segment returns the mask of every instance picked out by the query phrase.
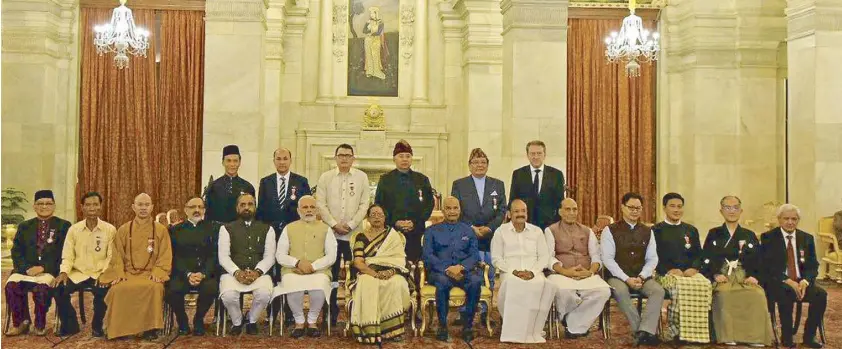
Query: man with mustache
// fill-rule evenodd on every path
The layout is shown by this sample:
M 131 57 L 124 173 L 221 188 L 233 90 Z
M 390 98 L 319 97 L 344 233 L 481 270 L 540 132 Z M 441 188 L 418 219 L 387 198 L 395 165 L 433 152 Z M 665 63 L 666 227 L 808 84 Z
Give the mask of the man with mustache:
M 257 321 L 260 315 L 266 308 L 271 298 L 273 283 L 270 275 L 266 274 L 275 263 L 274 255 L 276 242 L 274 229 L 269 225 L 255 219 L 255 197 L 249 193 L 243 193 L 237 199 L 237 209 L 238 219 L 219 228 L 218 247 L 218 253 L 219 263 L 226 273 L 220 276 L 220 297 L 232 321 L 232 327 L 230 331 L 231 335 L 240 335 L 243 327 L 243 317 L 240 301 L 240 294 L 244 292 L 252 292 L 253 300 L 246 326 L 246 333 L 250 335 L 258 334 Z
M 188 219 L 170 228 L 170 233 L 174 257 L 172 274 L 167 289 L 166 299 L 172 308 L 178 323 L 180 336 L 190 334 L 190 328 L 185 308 L 184 296 L 191 290 L 197 290 L 199 293 L 196 312 L 193 321 L 193 334 L 200 337 L 206 333 L 203 320 L 218 294 L 219 281 L 217 271 L 217 238 L 219 230 L 219 223 L 203 219 L 206 211 L 202 197 L 193 197 L 185 203 L 184 211 Z
M 491 243 L 491 251 L 493 263 L 501 272 L 501 283 L 498 300 L 498 308 L 503 320 L 500 340 L 504 342 L 525 343 L 545 343 L 542 332 L 555 294 L 555 288 L 544 276 L 543 271 L 549 261 L 549 251 L 544 234 L 540 228 L 527 222 L 528 216 L 526 203 L 518 198 L 511 202 L 509 210 L 512 221 L 501 225 L 495 233 Z
M 331 267 L 336 260 L 337 243 L 332 229 L 325 223 L 317 219 L 315 215 L 318 211 L 316 199 L 309 194 L 300 198 L 298 205 L 298 212 L 301 219 L 287 225 L 279 238 L 276 256 L 278 262 L 282 267 L 282 280 L 279 286 L 274 289 L 273 296 L 286 295 L 288 304 L 292 312 L 295 322 L 295 326 L 292 332 L 292 338 L 300 338 L 306 334 L 311 337 L 320 337 L 320 332 L 316 323 L 325 301 L 325 297 L 330 294 L 331 287 L 330 283 Z M 306 320 L 308 328 L 305 328 L 304 299 L 305 291 L 310 295 L 309 310 Z

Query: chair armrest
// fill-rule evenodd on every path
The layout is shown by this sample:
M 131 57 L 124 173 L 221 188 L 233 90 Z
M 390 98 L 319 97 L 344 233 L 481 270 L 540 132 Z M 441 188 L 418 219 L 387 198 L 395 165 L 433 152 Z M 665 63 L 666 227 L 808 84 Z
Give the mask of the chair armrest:
M 490 267 L 487 263 L 481 262 L 480 261 L 480 265 L 483 269 L 484 284 L 487 288 L 491 289 L 490 278 Z
M 417 268 L 417 272 L 420 274 L 419 279 L 418 289 L 422 288 L 426 283 L 426 272 L 423 261 L 419 261 L 418 264 Z

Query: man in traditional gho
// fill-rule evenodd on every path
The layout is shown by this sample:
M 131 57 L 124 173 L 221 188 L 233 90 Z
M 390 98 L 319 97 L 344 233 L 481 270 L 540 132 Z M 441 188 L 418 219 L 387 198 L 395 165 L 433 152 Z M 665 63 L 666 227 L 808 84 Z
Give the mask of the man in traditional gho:
M 163 318 L 164 284 L 168 280 L 172 266 L 172 254 L 170 238 L 166 227 L 154 221 L 152 214 L 154 208 L 151 197 L 147 194 L 143 193 L 135 197 L 132 208 L 135 213 L 134 219 L 118 228 L 117 233 L 113 241 L 113 254 L 108 268 L 100 277 L 100 283 L 111 283 L 110 289 L 105 299 L 107 306 L 104 324 L 108 339 L 143 333 L 144 338 L 150 340 L 157 339 L 157 330 L 164 327 Z
M 218 243 L 218 255 L 219 263 L 226 273 L 221 275 L 219 289 L 222 302 L 231 318 L 232 326 L 230 333 L 234 335 L 241 335 L 243 325 L 243 317 L 240 301 L 240 294 L 244 292 L 252 292 L 253 298 L 246 326 L 246 333 L 250 335 L 258 334 L 257 322 L 261 314 L 267 307 L 271 298 L 273 283 L 271 277 L 266 273 L 276 264 L 274 255 L 276 244 L 275 232 L 271 226 L 255 219 L 255 212 L 256 208 L 254 196 L 248 193 L 243 193 L 237 200 L 237 209 L 238 219 L 222 226 L 219 230 Z
M 660 313 L 666 290 L 652 277 L 659 260 L 654 234 L 651 229 L 640 222 L 643 198 L 638 193 L 626 193 L 621 200 L 623 217 L 617 222 L 610 225 L 603 230 L 601 241 L 602 259 L 608 272 L 606 274 L 607 282 L 613 289 L 612 294 L 620 309 L 629 321 L 635 346 L 642 344 L 656 346 L 661 342 L 656 335 Z M 630 290 L 636 290 L 647 297 L 647 302 L 642 314 L 639 314 L 630 295 Z
M 571 198 L 567 198 L 562 201 L 559 211 L 562 220 L 545 228 L 545 236 L 550 255 L 548 267 L 553 272 L 547 279 L 557 288 L 556 305 L 560 318 L 566 318 L 565 336 L 570 339 L 587 336 L 590 327 L 600 314 L 611 294 L 609 286 L 598 273 L 602 265 L 598 240 L 592 230 L 578 222 L 579 213 L 576 201 Z
M 248 193 L 255 196 L 255 189 L 252 184 L 238 176 L 238 171 L 241 164 L 241 154 L 237 145 L 228 145 L 223 148 L 222 164 L 225 170 L 225 174 L 215 180 L 207 190 L 206 197 L 207 215 L 206 219 L 222 223 L 232 222 L 238 218 L 237 211 L 237 198 L 243 193 Z
M 55 211 L 55 199 L 51 190 L 40 190 L 35 193 L 33 206 L 36 217 L 19 224 L 13 242 L 11 253 L 13 270 L 5 285 L 5 298 L 12 316 L 12 325 L 6 335 L 15 336 L 29 332 L 31 322 L 27 298 L 27 294 L 31 292 L 35 303 L 35 325 L 34 334 L 41 336 L 46 335 L 46 315 L 51 303 L 51 287 L 55 286 L 53 279 L 59 274 L 63 244 L 71 223 L 53 215 Z
M 71 303 L 71 296 L 81 288 L 88 287 L 93 291 L 93 304 L 92 337 L 100 337 L 104 336 L 103 323 L 106 310 L 105 298 L 109 288 L 99 283 L 98 279 L 108 266 L 114 253 L 112 243 L 117 230 L 114 226 L 100 219 L 102 204 L 102 196 L 96 192 L 88 192 L 82 198 L 82 209 L 85 219 L 72 225 L 68 231 L 64 244 L 60 269 L 61 273 L 53 282 L 57 286 L 56 295 L 57 309 L 61 323 L 58 335 L 63 337 L 78 333 L 80 330 L 76 312 Z
M 450 338 L 447 329 L 447 320 L 450 292 L 454 286 L 461 288 L 465 291 L 465 303 L 461 314 L 462 330 L 463 339 L 467 342 L 473 340 L 473 321 L 483 282 L 483 276 L 478 264 L 479 256 L 477 238 L 474 230 L 464 222 L 459 221 L 461 211 L 459 200 L 451 196 L 443 199 L 443 206 L 444 222 L 434 225 L 427 229 L 424 236 L 424 249 L 423 258 L 428 271 L 427 277 L 430 284 L 436 287 L 436 306 L 440 326 L 436 338 L 441 341 L 446 341 Z
M 393 152 L 393 159 L 397 168 L 380 177 L 375 196 L 375 203 L 387 210 L 387 224 L 405 235 L 407 239 L 406 248 L 407 260 L 411 262 L 419 261 L 422 253 L 421 240 L 425 230 L 425 223 L 430 216 L 434 207 L 434 201 L 432 189 L 428 177 L 411 169 L 413 152 L 412 148 L 406 140 L 401 140 L 395 144 Z
M 743 227 L 739 223 L 742 211 L 740 198 L 734 196 L 726 196 L 720 202 L 720 212 L 725 221 L 721 226 L 710 229 L 707 235 L 703 251 L 703 260 L 701 272 L 714 283 L 712 309 L 712 319 L 716 342 L 729 345 L 746 344 L 754 346 L 771 345 L 773 338 L 770 317 L 767 307 L 765 291 L 758 284 L 762 267 L 760 263 L 760 244 L 754 232 Z
M 295 322 L 291 337 L 300 338 L 306 334 L 311 337 L 319 337 L 321 334 L 316 323 L 325 301 L 331 290 L 330 279 L 330 268 L 336 259 L 337 244 L 332 229 L 322 221 L 315 218 L 318 210 L 315 198 L 308 195 L 300 198 L 298 205 L 298 211 L 301 219 L 287 225 L 279 237 L 276 259 L 281 266 L 282 280 L 273 292 L 273 296 L 285 295 Z M 304 296 L 305 290 L 309 295 L 309 311 L 305 320 L 304 307 Z
M 512 200 L 509 211 L 513 221 L 500 226 L 492 239 L 491 250 L 494 265 L 500 270 L 501 285 L 499 290 L 498 307 L 502 320 L 501 341 L 519 343 L 544 343 L 543 328 L 556 293 L 555 286 L 545 278 L 543 271 L 549 261 L 549 249 L 544 235 L 540 228 L 527 222 L 527 205 L 520 199 Z
M 667 314 L 668 326 L 665 334 L 666 338 L 689 342 L 706 343 L 710 340 L 708 314 L 711 302 L 711 282 L 698 272 L 702 262 L 701 245 L 698 230 L 694 226 L 681 221 L 683 214 L 684 199 L 679 193 L 667 193 L 662 200 L 665 216 L 665 221 L 657 223 L 652 229 L 655 236 L 658 256 L 657 279 L 669 294 L 671 299 Z

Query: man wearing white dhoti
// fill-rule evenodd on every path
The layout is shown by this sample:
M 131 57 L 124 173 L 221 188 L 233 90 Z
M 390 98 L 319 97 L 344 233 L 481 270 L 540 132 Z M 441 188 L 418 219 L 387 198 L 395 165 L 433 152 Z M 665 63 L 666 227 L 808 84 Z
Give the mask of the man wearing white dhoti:
M 509 211 L 512 218 L 511 222 L 501 225 L 496 231 L 491 243 L 492 262 L 500 271 L 501 283 L 498 300 L 498 309 L 502 317 L 501 341 L 519 343 L 545 343 L 542 332 L 555 292 L 554 286 L 544 277 L 543 270 L 549 262 L 549 250 L 540 228 L 527 222 L 527 205 L 518 199 L 511 202 Z
M 333 231 L 326 223 L 316 219 L 316 214 L 318 210 L 316 199 L 309 195 L 300 197 L 298 205 L 298 212 L 301 219 L 290 224 L 285 227 L 278 242 L 276 257 L 278 262 L 282 267 L 282 279 L 280 285 L 273 290 L 273 298 L 279 295 L 286 295 L 289 306 L 295 321 L 295 327 L 292 332 L 292 338 L 300 338 L 306 334 L 311 337 L 317 337 L 321 335 L 316 324 L 321 310 L 325 302 L 325 296 L 330 294 L 331 267 L 336 260 L 337 244 Z M 304 299 L 305 291 L 309 293 L 309 311 L 306 318 L 307 326 L 305 330 Z
M 577 203 L 572 198 L 567 198 L 562 201 L 559 213 L 562 220 L 545 228 L 545 236 L 550 255 L 548 267 L 554 272 L 547 278 L 556 288 L 556 306 L 560 318 L 566 317 L 565 337 L 571 339 L 587 336 L 590 327 L 599 315 L 610 296 L 610 287 L 598 274 L 601 264 L 600 252 L 597 239 L 593 231 L 578 222 L 579 211 Z
M 271 298 L 273 284 L 270 275 L 266 274 L 275 263 L 274 253 L 276 244 L 275 233 L 271 226 L 254 219 L 255 211 L 255 199 L 252 193 L 243 193 L 237 199 L 237 209 L 238 219 L 221 227 L 219 232 L 218 249 L 219 263 L 227 273 L 221 276 L 219 289 L 222 302 L 231 318 L 233 326 L 229 332 L 233 335 L 239 335 L 242 330 L 243 315 L 241 309 L 240 294 L 244 292 L 252 292 L 253 298 L 245 331 L 252 336 L 258 334 L 257 321 L 260 315 L 266 308 Z

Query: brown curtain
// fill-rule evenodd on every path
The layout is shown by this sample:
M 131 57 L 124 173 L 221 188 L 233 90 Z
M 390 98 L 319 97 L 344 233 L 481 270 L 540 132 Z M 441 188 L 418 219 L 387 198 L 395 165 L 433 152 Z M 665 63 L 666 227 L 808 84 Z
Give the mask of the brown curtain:
M 630 78 L 625 75 L 625 64 L 607 64 L 604 55 L 605 46 L 604 38 L 621 27 L 622 19 L 584 19 L 574 18 L 569 20 L 568 39 L 568 115 L 567 145 L 568 159 L 567 171 L 571 194 L 579 204 L 582 222 L 588 225 L 592 225 L 598 215 L 609 215 L 617 219 L 621 218 L 620 199 L 628 191 L 639 192 L 644 198 L 643 221 L 653 222 L 656 208 L 655 169 L 655 82 L 656 66 L 641 62 L 641 77 Z M 644 21 L 644 27 L 653 31 L 656 24 L 651 21 Z
M 130 56 L 129 68 L 119 70 L 113 64 L 113 54 L 98 55 L 93 44 L 93 27 L 110 21 L 112 9 L 82 8 L 83 37 L 81 79 L 80 150 L 77 194 L 96 190 L 104 196 L 103 218 L 118 226 L 132 218 L 131 204 L 138 193 L 145 192 L 152 196 L 156 213 L 182 207 L 187 196 L 199 194 L 200 149 L 201 145 L 204 32 L 203 12 L 199 11 L 161 11 L 137 9 L 133 12 L 136 25 L 152 32 L 146 58 Z M 156 65 L 155 58 L 158 53 L 154 43 L 156 39 L 161 41 L 161 63 Z M 161 21 L 160 33 L 155 32 L 157 14 Z

